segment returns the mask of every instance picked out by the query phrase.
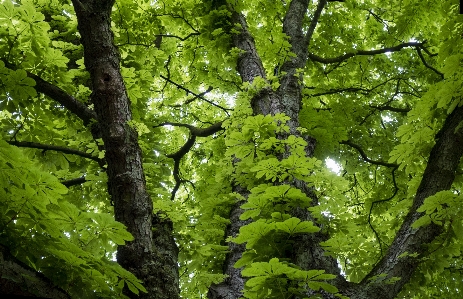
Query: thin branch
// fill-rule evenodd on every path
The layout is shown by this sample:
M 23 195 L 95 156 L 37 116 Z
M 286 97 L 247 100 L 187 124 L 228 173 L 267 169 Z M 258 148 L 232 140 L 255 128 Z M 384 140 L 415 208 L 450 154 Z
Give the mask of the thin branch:
M 60 146 L 49 145 L 37 143 L 24 141 L 6 141 L 11 145 L 13 145 L 19 147 L 39 149 L 46 151 L 48 150 L 61 152 L 67 154 L 71 154 L 75 155 L 92 160 L 96 162 L 101 166 L 105 164 L 105 163 L 104 159 L 101 159 L 90 154 L 91 153 L 86 153 L 81 151 Z
M 362 94 L 366 95 L 373 91 L 379 87 L 384 85 L 391 81 L 396 79 L 400 80 L 400 78 L 390 78 L 386 80 L 369 89 L 368 88 L 356 87 L 350 87 L 337 89 L 333 89 L 323 92 L 314 94 L 310 94 L 307 96 L 312 97 L 314 97 L 319 96 L 332 94 L 346 92 L 355 92 L 360 91 L 364 92 Z
M 194 32 L 189 34 L 185 37 L 182 37 L 184 38 L 175 35 L 165 34 L 161 34 L 153 35 L 156 37 L 167 37 L 176 38 L 182 41 L 184 41 L 191 37 L 192 36 L 197 36 L 201 34 L 198 32 Z
M 69 188 L 69 187 L 82 184 L 86 182 L 87 181 L 85 177 L 86 176 L 84 176 L 74 179 L 63 181 L 60 182 L 60 183 Z
M 214 89 L 213 88 L 212 86 L 209 86 L 207 90 L 199 94 L 197 95 L 199 96 L 195 96 L 192 98 L 187 100 L 182 104 L 172 105 L 169 107 L 176 107 L 174 108 L 183 107 L 181 106 L 186 105 L 201 97 L 202 97 Z
M 37 83 L 34 87 L 38 93 L 42 93 L 49 97 L 53 100 L 59 103 L 81 119 L 84 123 L 84 125 L 89 125 L 92 121 L 97 119 L 96 113 L 90 109 L 81 102 L 76 99 L 67 93 L 62 89 L 44 80 L 40 77 L 36 75 L 26 71 L 28 77 L 32 78 Z M 13 70 L 17 70 L 17 67 L 10 63 L 2 59 L 5 64 L 5 66 Z
M 194 186 L 189 180 L 185 180 L 180 178 L 180 162 L 183 157 L 187 154 L 194 145 L 197 137 L 206 137 L 212 135 L 218 131 L 223 130 L 221 126 L 222 122 L 216 123 L 209 127 L 205 128 L 198 128 L 187 124 L 166 122 L 162 124 L 155 126 L 156 127 L 167 125 L 182 127 L 188 128 L 190 132 L 190 136 L 185 144 L 175 153 L 166 155 L 169 159 L 170 158 L 174 159 L 174 166 L 173 173 L 174 179 L 176 183 L 171 193 L 171 200 L 174 200 L 177 191 L 182 183 L 188 182 Z
M 438 70 L 427 63 L 421 51 L 421 47 L 416 47 L 417 52 L 421 60 L 426 67 L 432 70 L 436 73 L 443 79 L 444 79 L 444 74 Z M 423 49 L 425 49 L 424 46 Z
M 161 78 L 174 85 L 178 88 L 183 90 L 206 102 L 222 110 L 229 116 L 228 110 L 229 111 L 233 110 L 234 109 L 225 108 L 209 100 L 208 100 L 199 94 L 195 93 L 188 89 L 180 85 L 168 78 L 162 75 L 160 75 Z
M 424 43 L 416 42 L 406 42 L 408 43 L 403 43 L 393 47 L 379 49 L 373 50 L 359 50 L 351 53 L 347 53 L 343 55 L 337 57 L 331 58 L 325 58 L 321 57 L 309 52 L 308 55 L 311 60 L 314 61 L 326 64 L 337 63 L 344 61 L 355 56 L 360 56 L 375 55 L 399 51 L 407 47 L 421 47 Z
M 375 165 L 380 165 L 382 166 L 395 168 L 399 165 L 381 161 L 377 161 L 369 159 L 363 150 L 360 146 L 354 143 L 349 140 L 345 140 L 347 141 L 341 141 L 340 144 L 344 144 L 356 149 L 359 153 L 363 159 L 365 161 Z
M 401 108 L 393 107 L 389 105 L 378 106 L 370 105 L 370 107 L 376 109 L 380 111 L 389 111 L 403 113 L 407 113 L 412 109 L 408 108 Z

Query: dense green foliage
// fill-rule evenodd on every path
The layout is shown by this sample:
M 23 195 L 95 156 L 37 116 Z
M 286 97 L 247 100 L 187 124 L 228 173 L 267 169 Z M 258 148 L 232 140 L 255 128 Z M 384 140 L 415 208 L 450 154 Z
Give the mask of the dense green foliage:
M 210 285 L 224 280 L 222 269 L 227 250 L 224 235 L 232 205 L 243 199 L 241 220 L 251 220 L 231 242 L 246 244 L 246 251 L 235 266 L 244 267 L 242 274 L 247 278 L 245 298 L 288 298 L 306 288 L 336 293 L 337 289 L 328 283 L 333 276 L 319 269 L 301 270 L 284 257 L 298 234 L 323 231 L 331 236 L 323 245 L 328 254 L 335 256 L 349 281 L 360 282 L 389 248 L 413 201 L 436 137 L 447 116 L 462 103 L 463 62 L 462 16 L 458 16 L 458 1 L 370 0 L 366 1 L 330 1 L 320 18 L 308 50 L 310 59 L 303 70 L 303 100 L 298 131 L 317 139 L 314 157 L 306 157 L 306 139 L 290 134 L 286 115 L 253 115 L 250 99 L 264 88 L 278 89 L 282 63 L 293 56 L 288 39 L 282 32 L 282 23 L 287 7 L 286 1 L 248 0 L 232 1 L 235 9 L 245 15 L 268 79 L 243 83 L 235 68 L 240 50 L 232 46 L 231 37 L 237 29 L 230 25 L 230 12 L 217 1 L 196 0 L 174 1 L 116 0 L 112 14 L 112 28 L 121 59 L 121 70 L 131 103 L 133 118 L 130 124 L 138 132 L 148 190 L 153 200 L 155 212 L 172 220 L 179 251 L 180 286 L 183 298 L 204 298 Z M 136 278 L 113 261 L 116 248 L 133 238 L 112 216 L 114 210 L 106 188 L 105 156 L 102 139 L 93 139 L 90 129 L 95 120 L 85 120 L 49 96 L 30 73 L 56 86 L 90 109 L 91 82 L 85 68 L 75 12 L 69 0 L 4 0 L 0 2 L 0 228 L 0 244 L 6 245 L 16 257 L 42 273 L 76 298 L 119 297 L 125 283 L 134 293 L 145 290 Z M 451 189 L 429 197 L 419 211 L 425 214 L 414 226 L 442 225 L 444 233 L 432 242 L 416 273 L 399 298 L 456 298 L 463 285 L 461 253 L 463 249 L 462 178 L 463 170 L 461 164 Z M 282 182 L 295 179 L 308 183 L 319 201 L 317 207 L 298 189 Z M 205 137 L 193 133 L 194 128 L 205 128 L 220 121 L 224 130 Z M 291 216 L 293 208 L 309 208 L 319 224 Z M 175 155 L 194 134 L 196 142 L 185 155 Z M 250 191 L 246 199 L 232 189 L 235 184 Z M 311 15 L 307 15 L 304 31 L 308 31 Z M 85 177 L 76 185 L 69 180 Z M 370 52 L 391 47 L 387 52 Z M 393 46 L 410 43 L 398 49 Z

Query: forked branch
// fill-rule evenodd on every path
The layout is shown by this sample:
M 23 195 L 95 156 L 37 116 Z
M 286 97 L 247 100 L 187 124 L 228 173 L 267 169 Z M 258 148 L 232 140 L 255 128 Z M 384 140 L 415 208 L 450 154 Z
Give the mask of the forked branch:
M 209 127 L 205 128 L 198 128 L 187 124 L 166 122 L 162 124 L 155 126 L 156 127 L 167 125 L 189 128 L 190 135 L 186 143 L 176 152 L 172 154 L 168 154 L 167 157 L 174 159 L 174 165 L 173 174 L 175 182 L 175 185 L 171 193 L 171 200 L 175 199 L 176 192 L 177 192 L 181 184 L 188 181 L 180 178 L 180 162 L 183 157 L 189 152 L 194 145 L 197 137 L 205 137 L 210 136 L 222 130 L 222 122 L 219 122 Z

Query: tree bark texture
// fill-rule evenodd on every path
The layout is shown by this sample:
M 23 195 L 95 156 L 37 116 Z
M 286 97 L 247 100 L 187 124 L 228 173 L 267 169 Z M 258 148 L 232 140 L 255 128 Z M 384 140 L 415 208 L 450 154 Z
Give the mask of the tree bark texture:
M 434 224 L 416 229 L 410 227 L 423 213 L 416 212 L 426 198 L 440 191 L 449 189 L 455 177 L 455 172 L 463 152 L 463 130 L 454 131 L 463 120 L 463 107 L 458 107 L 447 119 L 431 152 L 426 169 L 412 205 L 407 216 L 395 238 L 385 255 L 365 278 L 358 284 L 348 282 L 341 274 L 336 260 L 326 255 L 319 243 L 326 240 L 329 236 L 322 233 L 304 234 L 296 237 L 290 258 L 297 265 L 304 269 L 321 269 L 337 276 L 331 283 L 337 287 L 340 293 L 353 299 L 381 298 L 390 299 L 395 298 L 402 288 L 408 282 L 419 264 L 419 258 L 426 254 L 426 245 L 435 239 L 442 231 L 441 227 Z M 299 125 L 299 112 L 302 100 L 302 77 L 295 75 L 297 69 L 304 68 L 308 58 L 308 47 L 321 13 L 328 1 L 319 1 L 313 12 L 313 17 L 305 35 L 302 31 L 304 17 L 309 6 L 309 0 L 293 0 L 289 5 L 283 24 L 283 31 L 288 35 L 292 52 L 297 55 L 284 62 L 280 69 L 285 74 L 280 79 L 280 87 L 275 92 L 270 88 L 264 88 L 250 100 L 254 114 L 271 114 L 284 113 L 291 118 L 288 123 L 291 133 L 300 136 L 296 129 Z M 238 57 L 237 68 L 243 82 L 251 82 L 258 77 L 266 79 L 266 73 L 256 48 L 253 36 L 248 30 L 245 17 L 230 6 L 232 23 L 240 25 L 241 31 L 232 36 L 233 45 L 243 51 Z M 212 286 L 208 298 L 212 299 L 236 299 L 241 297 L 236 291 L 244 283 L 240 275 L 235 274 L 218 286 Z M 229 244 L 230 255 L 236 258 L 226 258 L 224 269 L 230 269 L 243 252 L 243 249 Z M 299 189 L 313 200 L 313 205 L 317 204 L 317 200 L 310 188 L 304 182 L 296 180 L 288 184 Z M 386 278 L 398 277 L 402 278 L 392 285 L 381 282 L 373 283 L 368 279 L 379 274 L 387 274 Z M 296 209 L 291 213 L 302 220 L 316 221 L 307 209 Z M 316 141 L 306 136 L 302 136 L 308 143 L 306 150 L 308 156 L 312 155 Z M 235 231 L 245 224 L 231 217 L 231 225 Z M 418 257 L 409 256 L 398 258 L 404 252 L 419 253 Z M 331 294 L 323 292 L 319 294 L 325 299 L 338 298 Z M 227 237 L 235 234 L 227 231 Z M 307 295 L 314 294 L 309 289 Z M 221 292 L 212 292 L 218 288 Z M 238 205 L 232 213 L 239 209 Z
M 120 64 L 118 51 L 113 42 L 110 17 L 111 11 L 114 1 L 109 0 L 72 0 L 78 21 L 78 28 L 84 48 L 84 59 L 85 65 L 91 76 L 92 88 L 91 100 L 95 108 L 106 152 L 105 156 L 107 163 L 108 191 L 114 204 L 115 219 L 127 226 L 129 232 L 134 236 L 134 240 L 118 248 L 117 259 L 121 265 L 142 280 L 148 293 L 141 293 L 139 297 L 127 290 L 127 295 L 136 298 L 179 299 L 177 259 L 178 250 L 172 235 L 172 223 L 153 214 L 153 203 L 146 189 L 146 184 L 142 164 L 142 153 L 138 143 L 138 137 L 136 132 L 129 124 L 132 118 L 129 99 L 120 71 Z

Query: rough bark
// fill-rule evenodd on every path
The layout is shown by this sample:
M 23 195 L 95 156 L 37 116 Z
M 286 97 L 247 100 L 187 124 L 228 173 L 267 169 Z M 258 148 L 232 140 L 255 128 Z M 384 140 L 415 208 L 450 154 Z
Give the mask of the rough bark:
M 291 118 L 288 122 L 290 133 L 299 136 L 297 129 L 299 125 L 299 112 L 302 100 L 302 75 L 295 76 L 297 69 L 304 68 L 307 61 L 307 48 L 322 10 L 327 1 L 321 1 L 315 11 L 313 20 L 310 25 L 307 33 L 303 34 L 302 29 L 303 21 L 310 1 L 302 0 L 293 0 L 290 4 L 283 23 L 283 30 L 289 37 L 293 52 L 297 56 L 284 62 L 280 69 L 287 74 L 281 76 L 279 89 L 274 91 L 270 88 L 265 88 L 251 99 L 251 104 L 254 114 L 274 115 L 278 113 L 284 113 Z M 293 251 L 290 256 L 295 263 L 305 269 L 324 269 L 328 272 L 337 275 L 336 282 L 340 285 L 348 284 L 341 275 L 335 259 L 324 255 L 324 249 L 318 244 L 329 237 L 321 233 L 298 236 L 294 241 Z M 245 17 L 231 8 L 232 15 L 232 23 L 240 25 L 241 31 L 233 36 L 233 45 L 243 51 L 238 58 L 237 69 L 243 82 L 251 82 L 258 77 L 266 79 L 265 70 L 256 49 L 254 40 L 248 29 Z M 240 273 L 235 272 L 239 269 L 234 269 L 235 273 L 222 283 L 211 287 L 208 295 L 210 299 L 227 298 L 240 298 L 240 293 L 235 291 L 244 285 Z M 243 247 L 238 246 L 230 242 L 229 247 L 230 252 L 224 264 L 225 270 L 232 268 L 234 263 L 239 259 L 244 251 Z M 288 183 L 302 191 L 316 202 L 316 198 L 310 188 L 303 181 L 295 180 Z M 315 220 L 306 209 L 295 209 L 291 214 L 303 220 Z M 312 156 L 315 145 L 315 140 L 307 136 L 301 136 L 307 141 L 306 154 Z M 236 231 L 247 223 L 231 218 L 231 226 Z M 238 205 L 233 207 L 231 214 L 241 214 L 241 210 Z M 233 235 L 227 230 L 227 236 Z M 282 139 L 286 136 L 278 136 Z
M 0 245 L 0 294 L 4 295 L 8 295 L 8 297 L 17 296 L 34 297 L 60 299 L 69 298 L 71 297 L 64 291 L 57 287 L 42 274 L 24 264 L 11 255 L 8 249 Z
M 378 298 L 392 299 L 399 293 L 402 288 L 410 279 L 420 262 L 420 258 L 426 255 L 427 251 L 426 245 L 442 233 L 442 227 L 434 224 L 414 229 L 410 226 L 424 214 L 417 211 L 427 197 L 431 196 L 442 190 L 449 190 L 455 178 L 456 170 L 463 152 L 463 132 L 461 128 L 456 129 L 463 120 L 463 107 L 458 107 L 448 116 L 441 131 L 437 135 L 438 139 L 430 154 L 426 168 L 413 202 L 412 206 L 393 242 L 382 259 L 363 280 L 359 285 L 355 287 L 355 292 L 351 299 Z M 368 279 L 372 277 L 383 273 L 388 275 L 384 278 L 398 277 L 402 278 L 394 284 L 390 285 L 379 283 L 369 283 Z M 408 256 L 398 258 L 404 252 L 413 253 L 418 253 L 418 257 Z
M 296 237 L 291 255 L 293 262 L 304 269 L 322 269 L 337 276 L 331 283 L 338 287 L 340 293 L 353 299 L 380 298 L 394 298 L 409 280 L 419 263 L 419 258 L 426 254 L 426 245 L 435 239 L 441 232 L 441 227 L 434 224 L 416 229 L 410 227 L 423 214 L 416 211 L 423 203 L 424 199 L 440 191 L 449 189 L 454 179 L 457 166 L 463 152 L 462 144 L 463 132 L 454 132 L 459 123 L 463 121 L 463 108 L 459 107 L 447 119 L 443 128 L 438 135 L 439 139 L 431 152 L 425 172 L 413 204 L 401 228 L 385 256 L 359 284 L 348 283 L 340 273 L 337 262 L 334 258 L 325 256 L 324 249 L 318 244 L 330 237 L 321 233 L 300 235 Z M 292 118 L 289 123 L 291 133 L 297 135 L 298 119 L 302 96 L 302 77 L 295 76 L 297 68 L 304 68 L 309 56 L 307 50 L 320 15 L 327 1 L 320 1 L 314 11 L 312 21 L 306 34 L 302 34 L 302 23 L 309 4 L 307 0 L 292 0 L 289 6 L 283 24 L 283 31 L 288 35 L 292 50 L 297 55 L 281 65 L 280 70 L 286 73 L 280 80 L 280 86 L 276 92 L 269 88 L 263 89 L 250 100 L 254 114 L 269 114 L 284 113 Z M 266 78 L 264 68 L 256 49 L 253 37 L 248 31 L 245 17 L 228 6 L 232 13 L 232 22 L 241 25 L 240 33 L 233 35 L 233 45 L 244 52 L 238 57 L 237 68 L 243 82 L 252 82 L 256 77 Z M 239 273 L 234 273 L 232 278 L 228 279 L 218 286 L 212 286 L 208 298 L 240 298 L 236 290 L 242 285 L 243 281 Z M 234 262 L 240 257 L 244 249 L 229 244 L 230 253 L 225 262 L 225 269 L 232 267 Z M 392 285 L 381 283 L 371 283 L 369 278 L 381 274 L 387 274 L 386 278 L 401 277 L 399 281 Z M 315 200 L 316 205 L 316 198 L 309 187 L 302 181 L 288 182 Z M 292 214 L 304 220 L 314 220 L 306 209 L 295 209 Z M 307 155 L 311 155 L 316 142 L 306 136 L 308 142 Z M 418 257 L 408 256 L 398 259 L 403 252 L 419 253 Z M 235 231 L 245 223 L 231 220 Z M 323 292 L 319 294 L 325 299 L 334 298 L 334 295 Z M 240 213 L 239 206 L 235 206 L 231 214 Z M 403 44 L 396 50 L 415 45 Z M 227 237 L 233 233 L 227 230 Z M 313 294 L 309 289 L 307 296 Z M 378 53 L 367 53 L 373 55 Z
M 238 244 L 231 242 L 228 243 L 229 248 L 229 252 L 224 263 L 223 273 L 229 276 L 221 283 L 212 285 L 209 289 L 207 296 L 210 299 L 234 299 L 242 297 L 242 291 L 244 288 L 245 280 L 241 275 L 241 268 L 235 268 L 234 265 L 241 257 L 245 250 L 245 244 Z M 240 207 L 245 201 L 241 201 L 234 204 L 230 212 L 230 223 L 227 227 L 225 234 L 226 237 L 235 237 L 239 234 L 239 229 L 250 222 L 249 220 L 244 221 L 239 218 L 243 211 Z M 247 196 L 246 190 L 240 190 L 240 188 L 235 188 L 234 192 L 238 192 L 246 198 Z
M 118 248 L 117 259 L 120 264 L 143 281 L 148 294 L 141 293 L 139 297 L 130 292 L 126 293 L 133 298 L 147 298 L 168 299 L 179 298 L 177 259 L 178 250 L 172 235 L 172 224 L 170 220 L 161 218 L 153 214 L 153 203 L 146 189 L 146 184 L 142 164 L 142 154 L 139 146 L 137 132 L 128 124 L 132 118 L 129 99 L 120 71 L 119 53 L 113 43 L 113 35 L 111 31 L 110 15 L 114 0 L 72 0 L 78 21 L 78 28 L 84 48 L 84 60 L 86 68 L 90 74 L 93 87 L 91 96 L 91 100 L 94 105 L 106 151 L 108 182 L 108 191 L 114 204 L 115 219 L 125 224 L 134 237 L 134 241 Z

